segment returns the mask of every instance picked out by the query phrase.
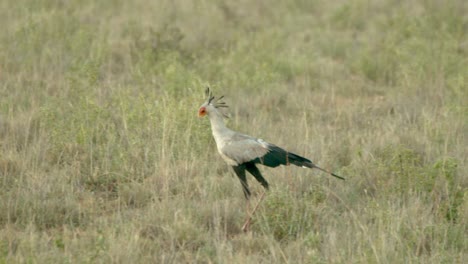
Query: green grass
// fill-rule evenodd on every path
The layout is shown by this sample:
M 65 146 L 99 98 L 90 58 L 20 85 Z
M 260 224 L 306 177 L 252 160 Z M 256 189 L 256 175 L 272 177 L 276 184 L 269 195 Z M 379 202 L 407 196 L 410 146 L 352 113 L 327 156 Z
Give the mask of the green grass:
M 0 161 L 0 263 L 403 263 L 465 263 L 467 257 L 468 177 L 468 5 L 463 1 L 277 1 L 121 1 L 5 1 L 0 2 Z M 344 183 L 319 172 L 292 167 L 261 168 L 271 187 L 247 235 L 240 230 L 245 216 L 245 202 L 239 181 L 218 155 L 208 121 L 195 116 L 209 84 L 217 95 L 225 94 L 231 118 L 226 121 L 230 127 L 280 145 L 348 178 Z M 255 200 L 263 188 L 250 177 Z

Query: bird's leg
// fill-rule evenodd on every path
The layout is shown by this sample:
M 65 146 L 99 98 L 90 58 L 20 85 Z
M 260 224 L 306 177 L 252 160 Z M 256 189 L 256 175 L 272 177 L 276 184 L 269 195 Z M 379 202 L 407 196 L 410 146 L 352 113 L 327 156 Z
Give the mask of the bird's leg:
M 247 171 L 252 174 L 255 178 L 264 188 L 268 190 L 269 189 L 269 185 L 258 169 L 255 165 L 254 163 L 246 163 L 245 166 Z
M 251 221 L 252 218 L 255 212 L 259 206 L 265 194 L 265 193 L 269 188 L 268 182 L 267 182 L 261 174 L 257 167 L 256 167 L 254 163 L 246 163 L 245 166 L 246 170 L 254 176 L 257 181 L 261 183 L 261 184 L 265 189 L 265 190 L 260 197 L 258 202 L 251 213 L 249 213 L 250 211 L 250 203 L 248 203 L 247 216 L 246 222 L 245 223 L 242 228 L 244 232 L 248 231 Z
M 265 189 L 264 191 L 260 197 L 256 205 L 253 209 L 253 210 L 249 215 L 249 210 L 247 210 L 247 212 L 248 216 L 246 221 L 242 227 L 242 230 L 245 232 L 249 231 L 250 225 L 252 218 L 259 206 L 265 195 L 266 191 Z M 250 207 L 250 202 L 248 202 L 248 207 Z
M 251 215 L 250 214 L 250 206 L 251 208 L 250 203 L 251 205 L 250 200 L 249 198 L 246 203 L 246 219 L 244 225 L 242 226 L 242 230 L 245 232 L 247 232 L 249 228 L 250 222 Z M 249 224 L 247 224 L 248 222 Z
M 246 177 L 245 169 L 245 165 L 241 165 L 237 166 L 232 166 L 242 185 L 242 187 L 245 197 L 247 200 L 249 199 L 251 194 L 249 189 Z

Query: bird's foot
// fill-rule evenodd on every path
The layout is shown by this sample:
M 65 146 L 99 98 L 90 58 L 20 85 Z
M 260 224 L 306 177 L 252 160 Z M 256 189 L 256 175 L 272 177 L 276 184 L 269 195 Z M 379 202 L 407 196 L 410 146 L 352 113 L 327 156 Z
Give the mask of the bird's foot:
M 242 227 L 242 231 L 244 232 L 248 232 L 250 228 L 251 219 L 253 218 L 249 217 L 248 218 Z
M 252 212 L 250 214 L 247 210 L 247 218 L 243 226 L 242 227 L 242 231 L 247 232 L 249 231 L 250 226 L 252 219 L 252 218 L 259 206 L 264 197 L 266 192 L 264 191 L 258 201 Z

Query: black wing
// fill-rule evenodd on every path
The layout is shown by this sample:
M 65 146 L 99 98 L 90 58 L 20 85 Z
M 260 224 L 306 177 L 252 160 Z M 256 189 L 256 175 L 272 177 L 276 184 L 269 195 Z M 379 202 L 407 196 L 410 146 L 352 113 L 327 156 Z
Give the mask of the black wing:
M 302 166 L 311 168 L 313 168 L 309 165 L 313 163 L 308 159 L 287 151 L 279 147 L 272 144 L 269 144 L 268 148 L 268 152 L 264 155 L 251 161 L 253 162 L 262 164 L 269 167 L 276 167 L 280 165 L 286 165 L 293 164 L 298 166 Z
M 308 168 L 315 168 L 327 173 L 337 178 L 344 180 L 344 178 L 326 170 L 321 168 L 316 165 L 310 160 L 293 153 L 287 151 L 273 144 L 268 144 L 268 152 L 264 155 L 251 161 L 253 162 L 262 164 L 269 167 L 276 167 L 280 165 L 288 165 L 292 164 L 298 166 Z

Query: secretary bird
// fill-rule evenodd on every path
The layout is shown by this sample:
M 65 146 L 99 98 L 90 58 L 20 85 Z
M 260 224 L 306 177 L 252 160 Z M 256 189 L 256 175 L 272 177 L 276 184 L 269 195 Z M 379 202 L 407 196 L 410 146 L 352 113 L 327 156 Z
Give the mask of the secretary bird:
M 261 164 L 270 167 L 277 167 L 280 165 L 289 165 L 291 164 L 305 168 L 315 168 L 344 181 L 344 178 L 317 166 L 308 159 L 287 151 L 273 144 L 267 142 L 261 139 L 252 137 L 232 130 L 226 127 L 223 119 L 226 115 L 217 109 L 228 107 L 225 102 L 220 101 L 224 96 L 215 99 L 208 86 L 206 90 L 207 99 L 201 106 L 198 111 L 198 116 L 203 117 L 207 115 L 210 120 L 212 132 L 219 153 L 226 163 L 231 166 L 241 182 L 245 198 L 249 200 L 251 193 L 248 186 L 246 175 L 246 171 L 253 175 L 256 180 L 267 190 L 269 185 L 256 166 L 256 164 Z M 249 214 L 242 230 L 247 231 L 249 227 L 251 218 L 263 198 L 265 193 L 264 191 L 257 204 L 250 215 Z

